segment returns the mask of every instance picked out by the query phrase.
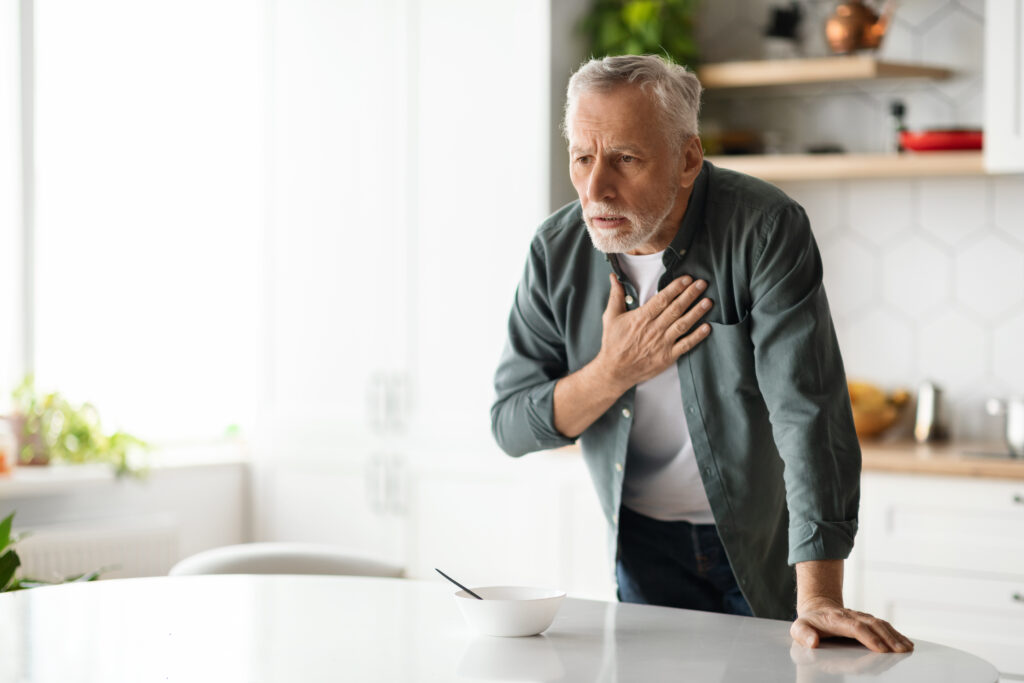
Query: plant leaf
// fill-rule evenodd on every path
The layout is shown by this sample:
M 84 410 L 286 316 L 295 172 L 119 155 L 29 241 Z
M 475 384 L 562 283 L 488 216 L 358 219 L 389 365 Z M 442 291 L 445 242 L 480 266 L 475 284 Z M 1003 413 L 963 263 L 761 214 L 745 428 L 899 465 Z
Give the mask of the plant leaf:
M 20 565 L 20 557 L 12 550 L 0 555 L 0 592 L 5 591 L 10 583 L 15 572 Z
M 11 542 L 11 531 L 13 519 L 15 513 L 13 512 L 0 522 L 0 552 L 3 552 Z

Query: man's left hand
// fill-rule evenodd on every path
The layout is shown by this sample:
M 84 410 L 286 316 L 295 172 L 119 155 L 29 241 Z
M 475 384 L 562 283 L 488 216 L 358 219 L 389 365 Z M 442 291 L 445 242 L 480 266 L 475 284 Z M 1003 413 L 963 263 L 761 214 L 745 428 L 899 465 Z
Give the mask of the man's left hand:
M 822 638 L 835 636 L 855 639 L 873 651 L 883 653 L 902 653 L 912 651 L 914 646 L 912 642 L 893 628 L 889 623 L 866 613 L 844 608 L 841 604 L 829 598 L 820 597 L 807 600 L 798 606 L 798 617 L 791 627 L 790 632 L 793 639 L 806 647 L 817 648 Z

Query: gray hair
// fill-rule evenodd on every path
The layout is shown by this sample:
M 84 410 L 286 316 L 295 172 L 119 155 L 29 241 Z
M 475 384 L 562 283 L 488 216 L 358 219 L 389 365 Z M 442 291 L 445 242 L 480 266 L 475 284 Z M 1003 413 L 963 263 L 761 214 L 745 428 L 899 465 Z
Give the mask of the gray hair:
M 684 67 L 656 55 L 627 55 L 593 59 L 583 64 L 572 76 L 568 85 L 564 118 L 561 126 L 563 135 L 568 139 L 569 118 L 580 94 L 587 92 L 608 92 L 622 85 L 635 84 L 652 96 L 660 114 L 661 124 L 672 142 L 681 144 L 690 137 L 698 134 L 698 120 L 702 87 L 696 76 Z

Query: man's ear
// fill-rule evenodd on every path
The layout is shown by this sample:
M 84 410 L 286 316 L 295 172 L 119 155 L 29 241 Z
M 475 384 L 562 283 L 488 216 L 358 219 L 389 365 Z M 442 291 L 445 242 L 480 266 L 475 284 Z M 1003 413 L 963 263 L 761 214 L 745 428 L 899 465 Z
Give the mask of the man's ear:
M 702 169 L 704 155 L 702 145 L 699 136 L 693 135 L 688 138 L 681 149 L 683 169 L 680 185 L 685 188 L 691 187 Z

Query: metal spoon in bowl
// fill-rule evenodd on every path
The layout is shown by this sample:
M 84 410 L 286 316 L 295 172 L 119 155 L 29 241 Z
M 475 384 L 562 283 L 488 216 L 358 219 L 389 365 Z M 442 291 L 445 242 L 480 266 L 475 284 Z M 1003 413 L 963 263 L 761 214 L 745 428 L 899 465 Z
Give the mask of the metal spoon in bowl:
M 479 600 L 483 600 L 483 598 L 468 588 L 464 586 L 447 575 L 439 569 L 435 568 L 438 573 L 446 579 L 463 590 L 470 595 L 474 597 Z

